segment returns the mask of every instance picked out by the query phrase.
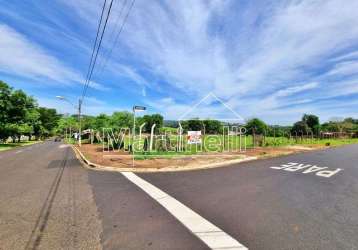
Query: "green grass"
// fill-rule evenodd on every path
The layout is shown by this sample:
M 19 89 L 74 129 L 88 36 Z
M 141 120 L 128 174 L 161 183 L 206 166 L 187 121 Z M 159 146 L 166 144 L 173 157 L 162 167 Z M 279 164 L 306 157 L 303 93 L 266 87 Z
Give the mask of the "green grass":
M 63 140 L 65 141 L 63 142 L 70 144 L 77 144 L 78 142 L 79 141 L 73 138 L 68 138 Z M 82 140 L 81 143 L 85 143 L 83 144 L 88 143 L 90 143 L 86 140 L 87 141 Z
M 330 143 L 330 146 L 338 146 L 352 144 L 358 144 L 358 138 L 353 138 L 351 139 L 324 139 L 318 142 L 318 143 L 322 145 L 326 145 L 326 143 Z
M 26 142 L 14 143 L 1 143 L 0 146 L 0 151 L 3 151 L 18 147 L 34 144 L 40 142 L 38 141 L 24 141 Z
M 358 138 L 344 139 L 339 139 L 335 138 L 331 139 L 313 139 L 309 138 L 305 139 L 299 139 L 295 140 L 294 138 L 290 139 L 283 137 L 276 138 L 270 137 L 266 137 L 265 146 L 284 146 L 295 145 L 310 146 L 319 145 L 323 146 L 327 145 L 332 146 L 337 146 L 358 143 Z
M 191 152 L 135 152 L 134 157 L 135 160 L 155 159 L 169 159 L 181 156 L 189 156 L 195 154 Z
M 164 132 L 169 133 L 176 134 L 178 130 L 177 128 L 167 127 L 163 127 L 159 129 L 159 132 L 162 134 L 166 133 Z

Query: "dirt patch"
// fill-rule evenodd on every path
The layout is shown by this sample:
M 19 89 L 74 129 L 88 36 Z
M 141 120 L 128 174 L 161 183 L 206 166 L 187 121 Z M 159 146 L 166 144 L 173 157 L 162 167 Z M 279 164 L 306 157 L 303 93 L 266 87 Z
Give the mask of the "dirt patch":
M 116 168 L 127 169 L 125 168 L 132 169 L 134 168 L 143 169 L 190 169 L 200 168 L 202 166 L 223 165 L 223 163 L 234 163 L 237 161 L 248 159 L 273 157 L 311 150 L 314 148 L 301 146 L 299 147 L 270 147 L 249 149 L 245 152 L 215 153 L 206 153 L 193 155 L 177 156 L 170 158 L 154 158 L 142 160 L 137 160 L 133 161 L 133 156 L 125 151 L 104 151 L 101 145 L 84 144 L 79 148 L 77 147 L 88 160 L 95 164 Z

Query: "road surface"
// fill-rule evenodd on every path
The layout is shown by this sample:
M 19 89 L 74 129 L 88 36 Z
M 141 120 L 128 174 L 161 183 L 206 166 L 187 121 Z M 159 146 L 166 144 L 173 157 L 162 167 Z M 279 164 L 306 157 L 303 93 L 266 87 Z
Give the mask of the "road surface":
M 221 168 L 186 172 L 126 175 L 119 173 L 103 172 L 84 169 L 76 159 L 71 149 L 60 143 L 47 142 L 0 153 L 0 249 L 213 249 L 210 238 L 202 232 L 196 232 L 194 227 L 216 226 L 220 235 L 214 243 L 238 242 L 250 249 L 358 249 L 358 145 L 353 145 L 293 155 L 272 159 L 254 161 Z M 185 216 L 191 212 L 196 216 L 194 221 L 185 220 Z M 159 192 L 165 192 L 164 197 L 157 197 Z

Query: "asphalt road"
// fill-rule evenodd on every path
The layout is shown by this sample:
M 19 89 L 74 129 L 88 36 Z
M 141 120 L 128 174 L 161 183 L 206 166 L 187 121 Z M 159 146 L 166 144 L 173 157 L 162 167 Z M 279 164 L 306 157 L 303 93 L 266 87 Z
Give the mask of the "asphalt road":
M 0 152 L 0 248 L 5 250 L 28 249 L 101 249 L 100 241 L 101 225 L 94 201 L 91 187 L 88 183 L 87 172 L 76 159 L 70 147 L 52 141 Z
M 236 166 L 199 171 L 176 173 L 154 174 L 142 174 L 141 176 L 188 206 L 218 226 L 238 240 L 250 249 L 358 249 L 358 144 L 339 148 L 300 154 L 277 158 L 244 163 Z M 307 164 L 315 164 L 322 167 L 326 166 L 331 169 L 342 168 L 340 172 L 329 178 L 318 176 L 314 173 L 303 174 L 302 171 L 291 172 L 269 168 L 273 166 L 277 166 L 291 162 Z
M 358 249 L 358 144 L 338 148 L 299 154 L 272 159 L 249 162 L 222 168 L 185 172 L 148 174 L 137 175 L 168 194 L 201 216 L 250 249 Z M 199 239 L 154 199 L 120 173 L 93 171 L 82 168 L 71 150 L 58 143 L 49 142 L 26 148 L 16 149 L 0 153 L 0 249 L 200 249 L 210 249 Z

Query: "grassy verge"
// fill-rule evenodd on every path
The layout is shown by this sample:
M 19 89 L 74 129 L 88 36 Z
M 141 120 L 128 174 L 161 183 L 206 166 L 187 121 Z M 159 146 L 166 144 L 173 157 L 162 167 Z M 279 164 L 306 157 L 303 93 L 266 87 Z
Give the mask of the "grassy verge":
M 358 138 L 344 139 L 302 139 L 304 140 L 299 139 L 295 140 L 296 139 L 289 139 L 284 137 L 276 138 L 271 137 L 267 137 L 265 141 L 266 146 L 293 146 L 297 145 L 304 146 L 338 146 L 343 145 L 354 144 L 358 143 Z
M 155 159 L 169 159 L 181 156 L 188 156 L 196 154 L 196 152 L 192 153 L 194 152 L 186 151 L 188 152 L 139 152 L 134 154 L 134 159 L 136 160 Z
M 73 138 L 66 138 L 62 140 L 64 141 L 64 142 L 68 144 L 78 144 L 78 140 Z M 82 139 L 81 142 L 83 144 L 90 144 L 90 140 L 88 139 Z M 102 144 L 100 143 L 95 143 L 98 144 Z
M 8 150 L 13 148 L 29 145 L 34 144 L 39 142 L 41 141 L 24 141 L 26 142 L 14 143 L 4 143 L 0 144 L 0 151 Z

